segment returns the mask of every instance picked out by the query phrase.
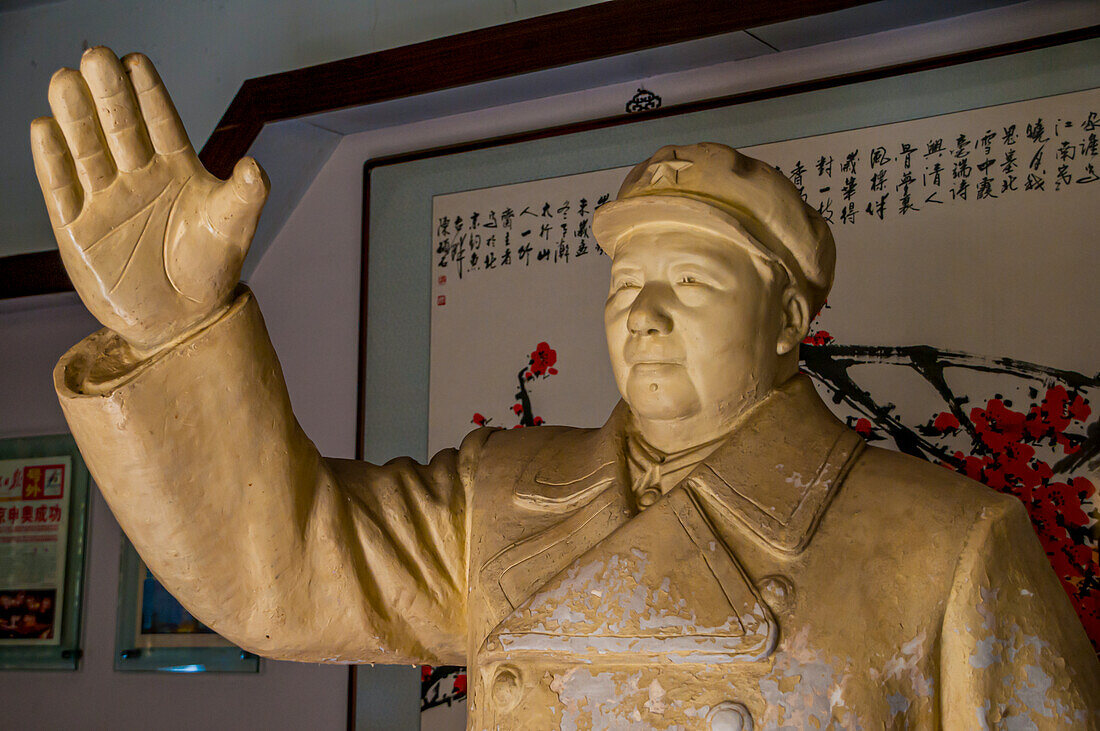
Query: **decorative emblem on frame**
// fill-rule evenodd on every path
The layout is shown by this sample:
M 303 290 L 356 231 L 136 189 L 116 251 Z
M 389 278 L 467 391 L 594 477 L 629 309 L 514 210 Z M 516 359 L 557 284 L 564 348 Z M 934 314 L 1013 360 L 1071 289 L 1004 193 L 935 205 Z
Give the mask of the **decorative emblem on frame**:
M 639 88 L 636 93 L 627 103 L 625 109 L 628 114 L 632 114 L 656 110 L 660 108 L 662 104 L 662 98 L 654 93 L 643 88 Z

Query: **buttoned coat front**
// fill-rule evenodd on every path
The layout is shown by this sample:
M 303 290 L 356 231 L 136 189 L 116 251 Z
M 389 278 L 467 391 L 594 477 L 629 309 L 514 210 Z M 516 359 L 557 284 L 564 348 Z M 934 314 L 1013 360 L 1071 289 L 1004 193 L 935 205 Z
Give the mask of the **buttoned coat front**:
M 631 417 L 622 403 L 601 429 L 478 430 L 424 466 L 400 459 L 383 466 L 321 458 L 297 425 L 258 308 L 246 290 L 216 323 L 146 361 L 107 330 L 89 337 L 66 355 L 55 371 L 55 384 L 77 441 L 111 508 L 153 572 L 195 615 L 234 642 L 270 657 L 323 662 L 420 662 L 470 665 L 470 729 L 716 728 L 1097 728 L 1100 682 L 1095 655 L 1018 502 L 928 463 L 870 447 L 832 417 L 806 378 L 795 377 L 755 408 L 725 443 L 650 507 L 638 509 L 623 456 Z

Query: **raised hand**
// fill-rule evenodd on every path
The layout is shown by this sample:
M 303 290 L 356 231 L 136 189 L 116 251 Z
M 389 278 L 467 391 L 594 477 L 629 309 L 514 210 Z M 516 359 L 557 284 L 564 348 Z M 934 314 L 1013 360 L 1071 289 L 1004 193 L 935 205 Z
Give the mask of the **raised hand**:
M 65 267 L 79 295 L 94 317 L 145 353 L 187 334 L 222 309 L 231 298 L 269 188 L 265 173 L 251 157 L 240 160 L 228 182 L 211 176 L 197 158 L 171 100 L 151 62 L 142 54 L 129 54 L 120 61 L 109 49 L 100 47 L 85 51 L 78 71 L 66 68 L 56 72 L 50 83 L 49 100 L 54 116 L 35 119 L 31 126 L 31 142 L 36 171 Z

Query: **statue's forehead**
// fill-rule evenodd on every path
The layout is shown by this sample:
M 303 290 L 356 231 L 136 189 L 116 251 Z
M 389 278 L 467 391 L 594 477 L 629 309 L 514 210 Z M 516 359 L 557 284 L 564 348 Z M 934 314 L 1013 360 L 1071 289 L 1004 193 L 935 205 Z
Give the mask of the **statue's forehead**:
M 680 262 L 725 266 L 741 270 L 751 263 L 756 264 L 771 262 L 775 260 L 746 230 L 730 231 L 728 235 L 720 235 L 708 230 L 682 225 L 663 227 L 646 227 L 625 236 L 612 255 L 612 267 L 643 266 L 650 264 L 673 265 Z

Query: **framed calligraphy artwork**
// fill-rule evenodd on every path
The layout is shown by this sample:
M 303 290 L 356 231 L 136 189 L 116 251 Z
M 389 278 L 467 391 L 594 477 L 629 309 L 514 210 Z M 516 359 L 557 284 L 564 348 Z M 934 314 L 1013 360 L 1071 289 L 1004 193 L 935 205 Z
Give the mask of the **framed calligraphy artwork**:
M 591 211 L 614 195 L 629 166 L 666 144 L 720 141 L 770 163 L 786 174 L 830 223 L 839 249 L 834 293 L 802 347 L 802 366 L 839 417 L 875 445 L 904 451 L 1021 498 L 1046 551 L 1092 640 L 1100 649 L 1100 591 L 1096 536 L 1100 480 L 1100 431 L 1095 394 L 1100 383 L 1100 343 L 1081 329 L 1100 316 L 1100 300 L 1092 279 L 1100 264 L 1092 239 L 1098 223 L 1100 95 L 1099 41 L 1088 40 L 1025 53 L 752 101 L 601 129 L 566 130 L 544 138 L 367 163 L 366 183 L 371 312 L 382 319 L 396 308 L 419 308 L 414 327 L 401 332 L 402 354 L 383 332 L 366 348 L 363 434 L 382 423 L 385 396 L 373 407 L 370 374 L 400 366 L 424 389 L 409 406 L 426 408 L 424 456 L 456 443 L 476 426 L 531 428 L 542 424 L 601 425 L 618 399 L 603 343 L 602 312 L 610 263 L 590 234 Z M 460 669 L 424 671 L 424 712 L 460 705 L 465 679 Z M 399 294 L 392 282 L 413 278 L 420 282 Z

